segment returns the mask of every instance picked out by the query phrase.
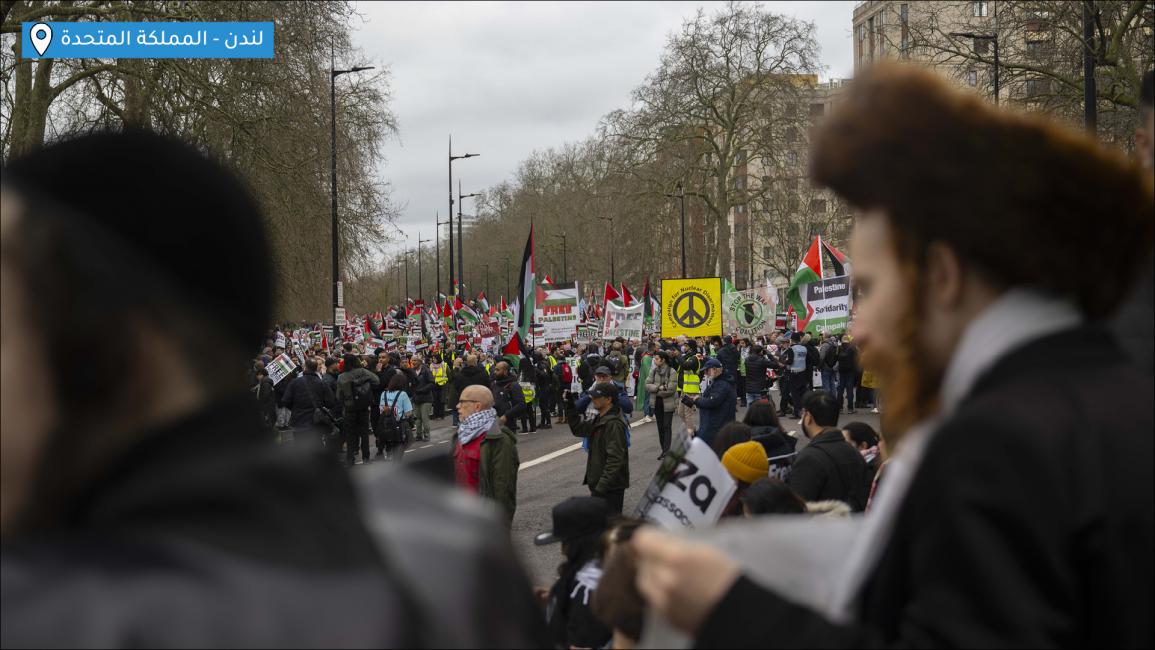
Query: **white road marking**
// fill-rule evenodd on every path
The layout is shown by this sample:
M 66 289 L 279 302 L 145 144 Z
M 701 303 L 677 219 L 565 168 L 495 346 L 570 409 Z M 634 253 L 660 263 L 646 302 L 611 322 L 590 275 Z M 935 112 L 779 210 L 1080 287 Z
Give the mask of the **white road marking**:
M 563 448 L 551 453 L 535 459 L 522 463 L 519 467 L 519 472 L 533 466 L 544 463 L 576 450 L 582 448 L 582 443 L 578 442 L 568 447 Z
M 419 449 L 424 449 L 429 448 L 433 446 L 433 444 L 429 444 L 419 447 Z
M 436 443 L 437 444 L 447 444 L 451 441 L 447 440 L 443 440 Z

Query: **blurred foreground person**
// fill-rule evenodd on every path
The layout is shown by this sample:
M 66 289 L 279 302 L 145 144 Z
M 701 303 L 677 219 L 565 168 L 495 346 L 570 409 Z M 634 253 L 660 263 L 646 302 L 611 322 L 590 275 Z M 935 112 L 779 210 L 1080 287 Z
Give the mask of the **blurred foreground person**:
M 11 164 L 0 190 L 0 543 L 0 645 L 7 647 L 232 647 L 541 646 L 545 638 L 527 581 L 517 567 L 498 519 L 479 515 L 476 501 L 461 505 L 404 471 L 359 473 L 356 485 L 331 455 L 315 448 L 279 447 L 269 439 L 241 372 L 232 374 L 261 342 L 274 298 L 269 251 L 258 207 L 234 176 L 187 145 L 155 135 L 133 132 L 86 136 L 47 147 Z
M 857 290 L 855 334 L 867 366 L 877 371 L 887 392 L 883 428 L 896 446 L 871 514 L 861 521 L 850 548 L 830 551 L 831 593 L 803 607 L 795 594 L 758 585 L 715 548 L 643 530 L 633 540 L 639 557 L 638 588 L 654 608 L 703 647 L 1085 647 L 1149 647 L 1153 646 L 1153 505 L 1152 380 L 1133 368 L 1100 322 L 1119 304 L 1152 247 L 1152 176 L 1076 132 L 997 109 L 922 69 L 878 66 L 857 77 L 841 104 L 817 133 L 811 158 L 815 180 L 837 192 L 859 211 L 850 244 Z

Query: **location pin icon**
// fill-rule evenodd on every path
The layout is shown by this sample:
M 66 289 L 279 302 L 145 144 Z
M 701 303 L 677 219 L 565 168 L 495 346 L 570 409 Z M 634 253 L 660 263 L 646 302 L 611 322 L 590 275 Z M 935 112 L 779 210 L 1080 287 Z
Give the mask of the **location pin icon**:
M 52 37 L 52 31 L 50 26 L 44 23 L 38 23 L 30 29 L 30 38 L 35 49 L 40 56 L 43 56 L 45 52 L 51 43 Z

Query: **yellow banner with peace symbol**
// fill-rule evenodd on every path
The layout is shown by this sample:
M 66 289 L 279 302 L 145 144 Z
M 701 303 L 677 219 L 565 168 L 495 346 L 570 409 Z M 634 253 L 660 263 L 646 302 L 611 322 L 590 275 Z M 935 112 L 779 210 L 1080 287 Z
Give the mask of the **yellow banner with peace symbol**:
M 691 337 L 723 335 L 722 279 L 717 277 L 712 278 L 662 279 L 661 310 L 661 336 L 666 337 L 674 337 L 680 335 Z

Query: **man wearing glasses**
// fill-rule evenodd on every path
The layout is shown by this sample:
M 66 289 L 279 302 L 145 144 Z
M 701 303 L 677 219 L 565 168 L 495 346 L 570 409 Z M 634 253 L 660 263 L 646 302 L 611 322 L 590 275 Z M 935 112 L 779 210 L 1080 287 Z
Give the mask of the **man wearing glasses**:
M 516 506 L 517 473 L 519 465 L 515 434 L 497 418 L 491 391 L 483 386 L 472 385 L 465 388 L 456 406 L 460 421 L 454 450 L 455 474 L 458 484 L 473 492 L 497 502 L 503 508 L 507 525 L 511 525 Z

